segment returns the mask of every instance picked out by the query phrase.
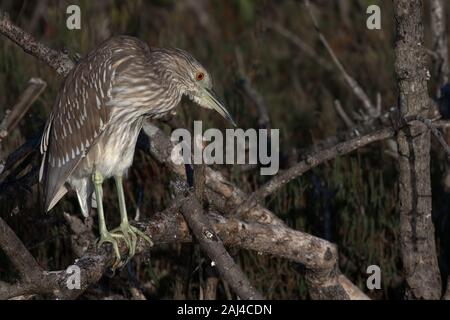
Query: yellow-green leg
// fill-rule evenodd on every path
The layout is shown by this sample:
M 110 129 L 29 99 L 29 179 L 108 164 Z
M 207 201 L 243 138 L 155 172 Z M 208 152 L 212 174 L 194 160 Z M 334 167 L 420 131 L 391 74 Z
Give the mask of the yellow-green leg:
M 123 187 L 122 180 L 122 176 L 115 176 L 115 181 L 118 197 L 120 214 L 121 216 L 121 222 L 120 227 L 114 230 L 114 232 L 120 231 L 123 233 L 124 239 L 129 249 L 129 258 L 133 257 L 135 253 L 137 241 L 138 236 L 142 238 L 147 241 L 151 245 L 153 245 L 151 239 L 141 231 L 135 227 L 129 224 L 129 220 L 128 220 Z
M 94 189 L 96 197 L 99 225 L 100 238 L 97 245 L 99 247 L 105 243 L 111 243 L 116 256 L 116 260 L 113 266 L 113 270 L 120 264 L 121 258 L 116 238 L 122 237 L 123 236 L 111 233 L 107 230 L 104 213 L 102 200 L 103 194 L 102 188 L 103 178 L 100 172 L 94 169 L 92 180 L 94 185 Z

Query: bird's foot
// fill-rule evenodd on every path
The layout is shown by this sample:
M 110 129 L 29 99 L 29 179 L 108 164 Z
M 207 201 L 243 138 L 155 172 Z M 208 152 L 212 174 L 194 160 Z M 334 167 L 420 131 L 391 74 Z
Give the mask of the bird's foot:
M 120 226 L 112 231 L 113 232 L 120 232 L 123 236 L 123 238 L 129 251 L 128 260 L 132 258 L 135 254 L 136 250 L 138 236 L 142 238 L 150 244 L 150 246 L 153 246 L 153 242 L 151 240 L 145 233 L 141 231 L 137 228 L 131 225 L 127 222 L 122 222 Z
M 118 244 L 117 238 L 124 238 L 123 234 L 118 234 L 107 231 L 105 231 L 101 233 L 100 238 L 97 243 L 97 248 L 99 248 L 105 243 L 111 243 L 116 257 L 115 261 L 112 267 L 112 270 L 115 270 L 121 263 L 121 257 Z

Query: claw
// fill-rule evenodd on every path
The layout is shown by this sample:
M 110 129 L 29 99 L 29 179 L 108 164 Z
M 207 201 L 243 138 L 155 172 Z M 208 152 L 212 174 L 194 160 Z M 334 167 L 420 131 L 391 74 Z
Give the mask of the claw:
M 149 237 L 144 233 L 135 227 L 130 225 L 131 224 L 127 223 L 122 222 L 121 226 L 111 231 L 114 232 L 121 232 L 122 235 L 123 233 L 123 237 L 129 251 L 128 258 L 128 260 L 132 258 L 135 255 L 138 237 L 142 238 L 150 244 L 150 246 L 153 246 L 153 243 Z
M 121 261 L 121 256 L 119 251 L 118 242 L 115 238 L 123 238 L 123 235 L 111 233 L 107 231 L 102 233 L 100 238 L 97 244 L 97 248 L 99 248 L 105 243 L 111 243 L 116 257 L 116 259 L 112 267 L 112 270 L 114 270 L 120 265 Z

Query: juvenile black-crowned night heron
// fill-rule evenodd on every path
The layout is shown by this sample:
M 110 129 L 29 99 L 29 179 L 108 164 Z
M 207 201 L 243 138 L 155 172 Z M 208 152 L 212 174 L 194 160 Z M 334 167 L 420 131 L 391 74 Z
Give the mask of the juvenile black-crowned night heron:
M 150 239 L 142 232 L 129 224 L 124 197 L 122 178 L 132 163 L 137 138 L 146 118 L 157 118 L 163 116 L 176 107 L 184 95 L 203 107 L 215 110 L 234 124 L 229 114 L 213 93 L 211 77 L 202 65 L 188 53 L 179 49 L 154 48 L 133 37 L 118 36 L 104 42 L 80 61 L 67 76 L 59 92 L 53 109 L 46 124 L 40 147 L 43 158 L 39 177 L 45 185 L 45 207 L 47 211 L 53 208 L 70 188 L 76 191 L 83 216 L 89 215 L 93 192 L 97 204 L 100 238 L 98 246 L 108 242 L 112 244 L 116 257 L 120 260 L 117 238 L 123 238 L 128 248 L 130 257 L 134 255 L 138 235 L 151 243 Z M 110 232 L 106 226 L 102 201 L 102 181 L 110 177 L 114 177 L 117 190 L 121 220 L 120 227 Z

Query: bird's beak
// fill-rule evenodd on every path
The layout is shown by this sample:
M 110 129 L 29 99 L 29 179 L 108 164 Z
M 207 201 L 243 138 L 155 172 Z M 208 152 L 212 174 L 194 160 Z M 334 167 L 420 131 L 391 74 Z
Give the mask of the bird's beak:
M 208 108 L 216 110 L 216 111 L 226 119 L 235 127 L 237 126 L 231 116 L 215 93 L 211 90 L 207 88 L 202 88 L 204 92 L 205 105 L 204 106 Z

